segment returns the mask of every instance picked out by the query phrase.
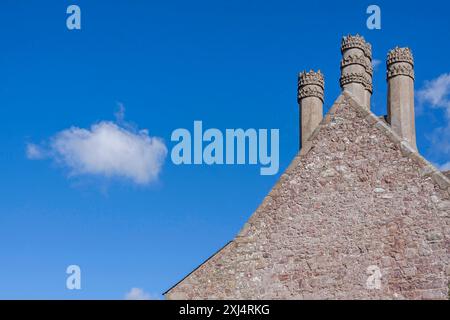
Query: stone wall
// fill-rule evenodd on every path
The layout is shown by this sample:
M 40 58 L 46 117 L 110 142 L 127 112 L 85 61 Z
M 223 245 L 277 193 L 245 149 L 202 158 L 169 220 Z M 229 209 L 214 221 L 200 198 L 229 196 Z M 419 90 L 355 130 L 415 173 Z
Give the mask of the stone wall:
M 400 139 L 391 129 L 368 110 L 359 106 L 345 93 L 338 100 L 321 124 L 266 198 L 233 241 L 166 294 L 167 299 L 409 299 L 446 299 L 448 294 L 449 256 L 450 181 Z M 379 268 L 381 275 L 379 290 L 367 288 L 368 269 Z
M 450 170 L 448 171 L 444 171 L 443 174 L 450 179 Z

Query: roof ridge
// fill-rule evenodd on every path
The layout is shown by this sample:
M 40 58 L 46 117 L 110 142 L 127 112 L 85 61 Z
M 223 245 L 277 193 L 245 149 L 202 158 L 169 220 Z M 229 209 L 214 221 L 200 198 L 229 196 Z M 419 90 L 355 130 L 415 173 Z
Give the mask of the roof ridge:
M 417 150 L 410 146 L 409 142 L 406 140 L 401 138 L 388 124 L 383 121 L 370 110 L 359 104 L 352 95 L 351 93 L 345 90 L 341 95 L 344 95 L 350 106 L 357 110 L 360 115 L 373 126 L 374 126 L 387 136 L 392 142 L 398 146 L 403 156 L 412 160 L 419 164 L 421 168 L 421 174 L 424 176 L 430 176 L 436 184 L 438 184 L 441 189 L 447 189 L 448 194 L 450 195 L 450 179 L 430 162 L 423 157 Z
M 257 213 L 265 206 L 267 201 L 270 201 L 272 192 L 278 190 L 284 182 L 288 179 L 293 169 L 297 166 L 299 162 L 314 146 L 314 140 L 318 135 L 320 131 L 330 123 L 337 109 L 344 101 L 348 101 L 349 106 L 356 110 L 359 115 L 367 121 L 369 125 L 374 126 L 390 139 L 400 150 L 402 155 L 418 163 L 421 168 L 420 174 L 425 177 L 431 177 L 434 182 L 450 196 L 450 179 L 448 178 L 431 163 L 424 158 L 419 152 L 412 148 L 407 141 L 398 136 L 388 124 L 377 116 L 372 111 L 358 103 L 350 92 L 344 90 L 337 98 L 320 123 L 308 139 L 282 174 L 276 183 L 270 190 L 250 217 L 235 237 L 234 240 L 238 242 L 242 242 L 253 220 L 257 218 Z
M 297 153 L 288 166 L 281 175 L 275 184 L 270 190 L 267 194 L 262 200 L 257 208 L 253 212 L 240 230 L 235 237 L 233 241 L 240 242 L 245 242 L 244 239 L 253 221 L 253 220 L 257 219 L 258 213 L 266 204 L 266 203 L 272 199 L 271 195 L 274 191 L 278 190 L 289 177 L 293 169 L 297 166 L 299 161 L 312 149 L 313 145 L 313 141 L 317 136 L 322 128 L 326 126 L 331 120 L 331 116 L 333 115 L 340 104 L 345 101 L 346 97 L 342 92 L 335 101 L 323 119 L 316 128 L 306 142 L 302 147 Z
M 282 174 L 276 183 L 267 194 L 236 236 L 234 240 L 241 241 L 245 235 L 250 226 L 252 221 L 257 218 L 257 212 L 265 206 L 266 202 L 271 200 L 271 196 L 272 192 L 277 190 L 289 177 L 292 170 L 297 166 L 299 161 L 314 147 L 314 140 L 322 129 L 332 121 L 332 117 L 335 113 L 337 109 L 344 101 L 348 101 L 349 106 L 356 110 L 359 115 L 367 121 L 369 125 L 374 126 L 390 139 L 400 150 L 402 155 L 418 163 L 421 168 L 420 174 L 425 177 L 431 177 L 434 182 L 450 196 L 450 179 L 448 178 L 431 163 L 424 158 L 418 151 L 411 147 L 407 141 L 398 136 L 388 124 L 377 116 L 369 109 L 359 104 L 350 92 L 344 90 L 338 97 L 326 114 L 321 122 L 314 131 Z
M 320 123 L 303 146 L 297 153 L 288 166 L 281 175 L 277 181 L 250 216 L 242 227 L 232 240 L 214 254 L 181 280 L 174 285 L 163 294 L 166 294 L 184 280 L 194 273 L 209 261 L 214 259 L 223 254 L 225 248 L 229 248 L 232 244 L 237 245 L 251 240 L 246 238 L 254 221 L 258 218 L 267 203 L 271 202 L 273 193 L 278 191 L 289 177 L 302 158 L 313 148 L 315 139 L 321 130 L 325 127 L 333 120 L 333 116 L 338 108 L 343 102 L 347 101 L 349 106 L 353 108 L 370 126 L 375 126 L 397 146 L 401 152 L 402 156 L 410 159 L 418 163 L 421 169 L 420 174 L 424 177 L 429 177 L 442 189 L 447 192 L 450 198 L 450 179 L 448 178 L 431 163 L 421 156 L 418 151 L 412 148 L 407 141 L 398 136 L 386 122 L 371 111 L 357 102 L 350 92 L 344 90 L 337 98 Z
M 441 189 L 446 189 L 450 196 L 450 178 L 448 177 L 422 156 L 418 151 L 411 147 L 407 140 L 402 139 L 386 122 L 381 119 L 370 110 L 358 103 L 352 94 L 348 91 L 344 90 L 335 101 L 324 117 L 322 121 L 304 144 L 298 154 L 298 156 L 304 156 L 310 151 L 313 146 L 313 141 L 323 127 L 330 123 L 331 119 L 339 105 L 346 100 L 369 124 L 376 127 L 399 147 L 403 156 L 411 159 L 420 165 L 422 169 L 421 175 L 426 176 L 430 176 L 434 182 L 438 184 Z M 287 172 L 290 166 L 284 171 Z

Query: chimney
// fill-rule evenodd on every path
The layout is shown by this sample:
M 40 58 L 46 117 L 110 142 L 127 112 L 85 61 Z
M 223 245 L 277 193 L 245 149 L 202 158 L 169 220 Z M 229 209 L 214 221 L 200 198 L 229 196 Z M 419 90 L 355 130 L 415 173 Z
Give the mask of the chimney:
M 300 120 L 301 142 L 300 147 L 302 147 L 322 120 L 323 116 L 324 83 L 324 78 L 319 69 L 318 73 L 311 70 L 308 72 L 304 71 L 299 74 L 298 79 L 298 102 L 300 109 Z
M 388 121 L 394 131 L 411 145 L 410 146 L 417 150 L 415 132 L 414 105 L 414 69 L 412 51 L 408 48 L 401 48 L 397 47 L 388 53 L 387 60 L 387 75 L 388 91 L 387 95 L 388 115 Z
M 341 50 L 342 56 L 341 65 L 341 74 L 340 83 L 342 90 L 346 90 L 350 92 L 358 102 L 369 109 L 370 109 L 370 101 L 372 93 L 372 76 L 373 72 L 372 61 L 371 45 L 364 40 L 365 39 L 358 34 L 354 36 L 350 35 L 343 37 L 341 44 Z

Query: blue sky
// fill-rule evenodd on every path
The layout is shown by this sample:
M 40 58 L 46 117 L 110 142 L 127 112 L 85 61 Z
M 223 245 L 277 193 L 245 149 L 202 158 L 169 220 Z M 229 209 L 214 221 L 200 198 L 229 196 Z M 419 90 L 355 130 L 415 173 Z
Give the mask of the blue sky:
M 188 1 L 44 1 L 2 0 L 0 6 L 0 146 L 0 298 L 121 299 L 133 288 L 140 288 L 151 297 L 157 297 L 227 242 L 232 239 L 288 165 L 298 149 L 298 108 L 296 100 L 297 72 L 306 69 L 321 69 L 325 76 L 325 109 L 329 107 L 339 94 L 340 38 L 349 33 L 360 33 L 373 45 L 373 59 L 381 60 L 374 73 L 373 111 L 378 115 L 386 114 L 385 56 L 395 46 L 411 46 L 415 59 L 417 110 L 416 124 L 418 147 L 427 159 L 444 167 L 450 160 L 450 59 L 448 1 L 388 1 Z M 260 176 L 258 165 L 226 166 L 176 166 L 170 161 L 171 133 L 177 128 L 192 128 L 194 120 L 202 120 L 205 128 L 280 128 L 280 172 L 273 176 Z M 159 167 L 140 167 L 140 159 L 127 158 L 114 168 L 86 168 L 38 150 L 33 156 L 26 149 L 31 145 L 51 150 L 55 140 L 66 146 L 67 140 L 58 140 L 62 131 L 66 138 L 96 132 L 92 124 L 137 144 L 135 150 L 151 150 L 150 154 L 138 151 L 136 157 L 158 162 Z M 80 265 L 82 272 L 82 290 L 67 290 L 65 269 L 70 264 Z M 69 31 L 66 27 L 66 8 L 73 3 L 79 5 L 82 13 L 82 30 Z M 367 30 L 365 9 L 372 3 L 381 7 L 382 30 Z M 123 169 L 129 176 L 115 177 Z M 152 151 L 159 154 L 159 160 L 154 160 Z M 164 147 L 168 153 L 164 160 Z

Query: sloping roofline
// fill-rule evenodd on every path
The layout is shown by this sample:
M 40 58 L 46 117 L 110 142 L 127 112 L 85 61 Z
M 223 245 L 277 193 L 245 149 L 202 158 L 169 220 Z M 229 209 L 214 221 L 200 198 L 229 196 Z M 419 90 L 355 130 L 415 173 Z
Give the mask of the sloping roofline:
M 224 246 L 219 249 L 209 257 L 203 262 L 194 269 L 180 280 L 164 292 L 162 295 L 164 295 L 166 294 L 180 283 L 188 277 L 211 259 L 224 249 L 234 241 L 232 240 L 230 241 L 228 241 Z
M 350 92 L 344 90 L 338 97 L 321 122 L 311 135 L 309 139 L 303 144 L 301 149 L 281 176 L 269 193 L 270 194 L 274 189 L 278 188 L 287 177 L 286 173 L 290 171 L 298 162 L 299 158 L 307 154 L 313 148 L 313 141 L 317 136 L 322 128 L 330 123 L 335 112 L 339 105 L 347 99 L 348 103 L 359 112 L 369 124 L 376 127 L 394 143 L 398 146 L 403 156 L 409 158 L 419 164 L 422 169 L 421 172 L 422 176 L 429 176 L 441 189 L 446 190 L 450 196 L 450 177 L 446 176 L 450 171 L 444 173 L 439 170 L 431 163 L 421 156 L 418 151 L 411 147 L 408 142 L 397 135 L 387 123 L 383 117 L 376 116 L 372 111 L 360 105 L 354 98 Z M 244 236 L 254 215 L 267 199 L 267 195 L 263 200 L 261 204 L 250 217 L 233 241 L 230 241 L 196 268 L 162 294 L 165 295 L 197 270 L 211 259 L 216 256 L 232 243 L 236 240 L 237 241 Z

